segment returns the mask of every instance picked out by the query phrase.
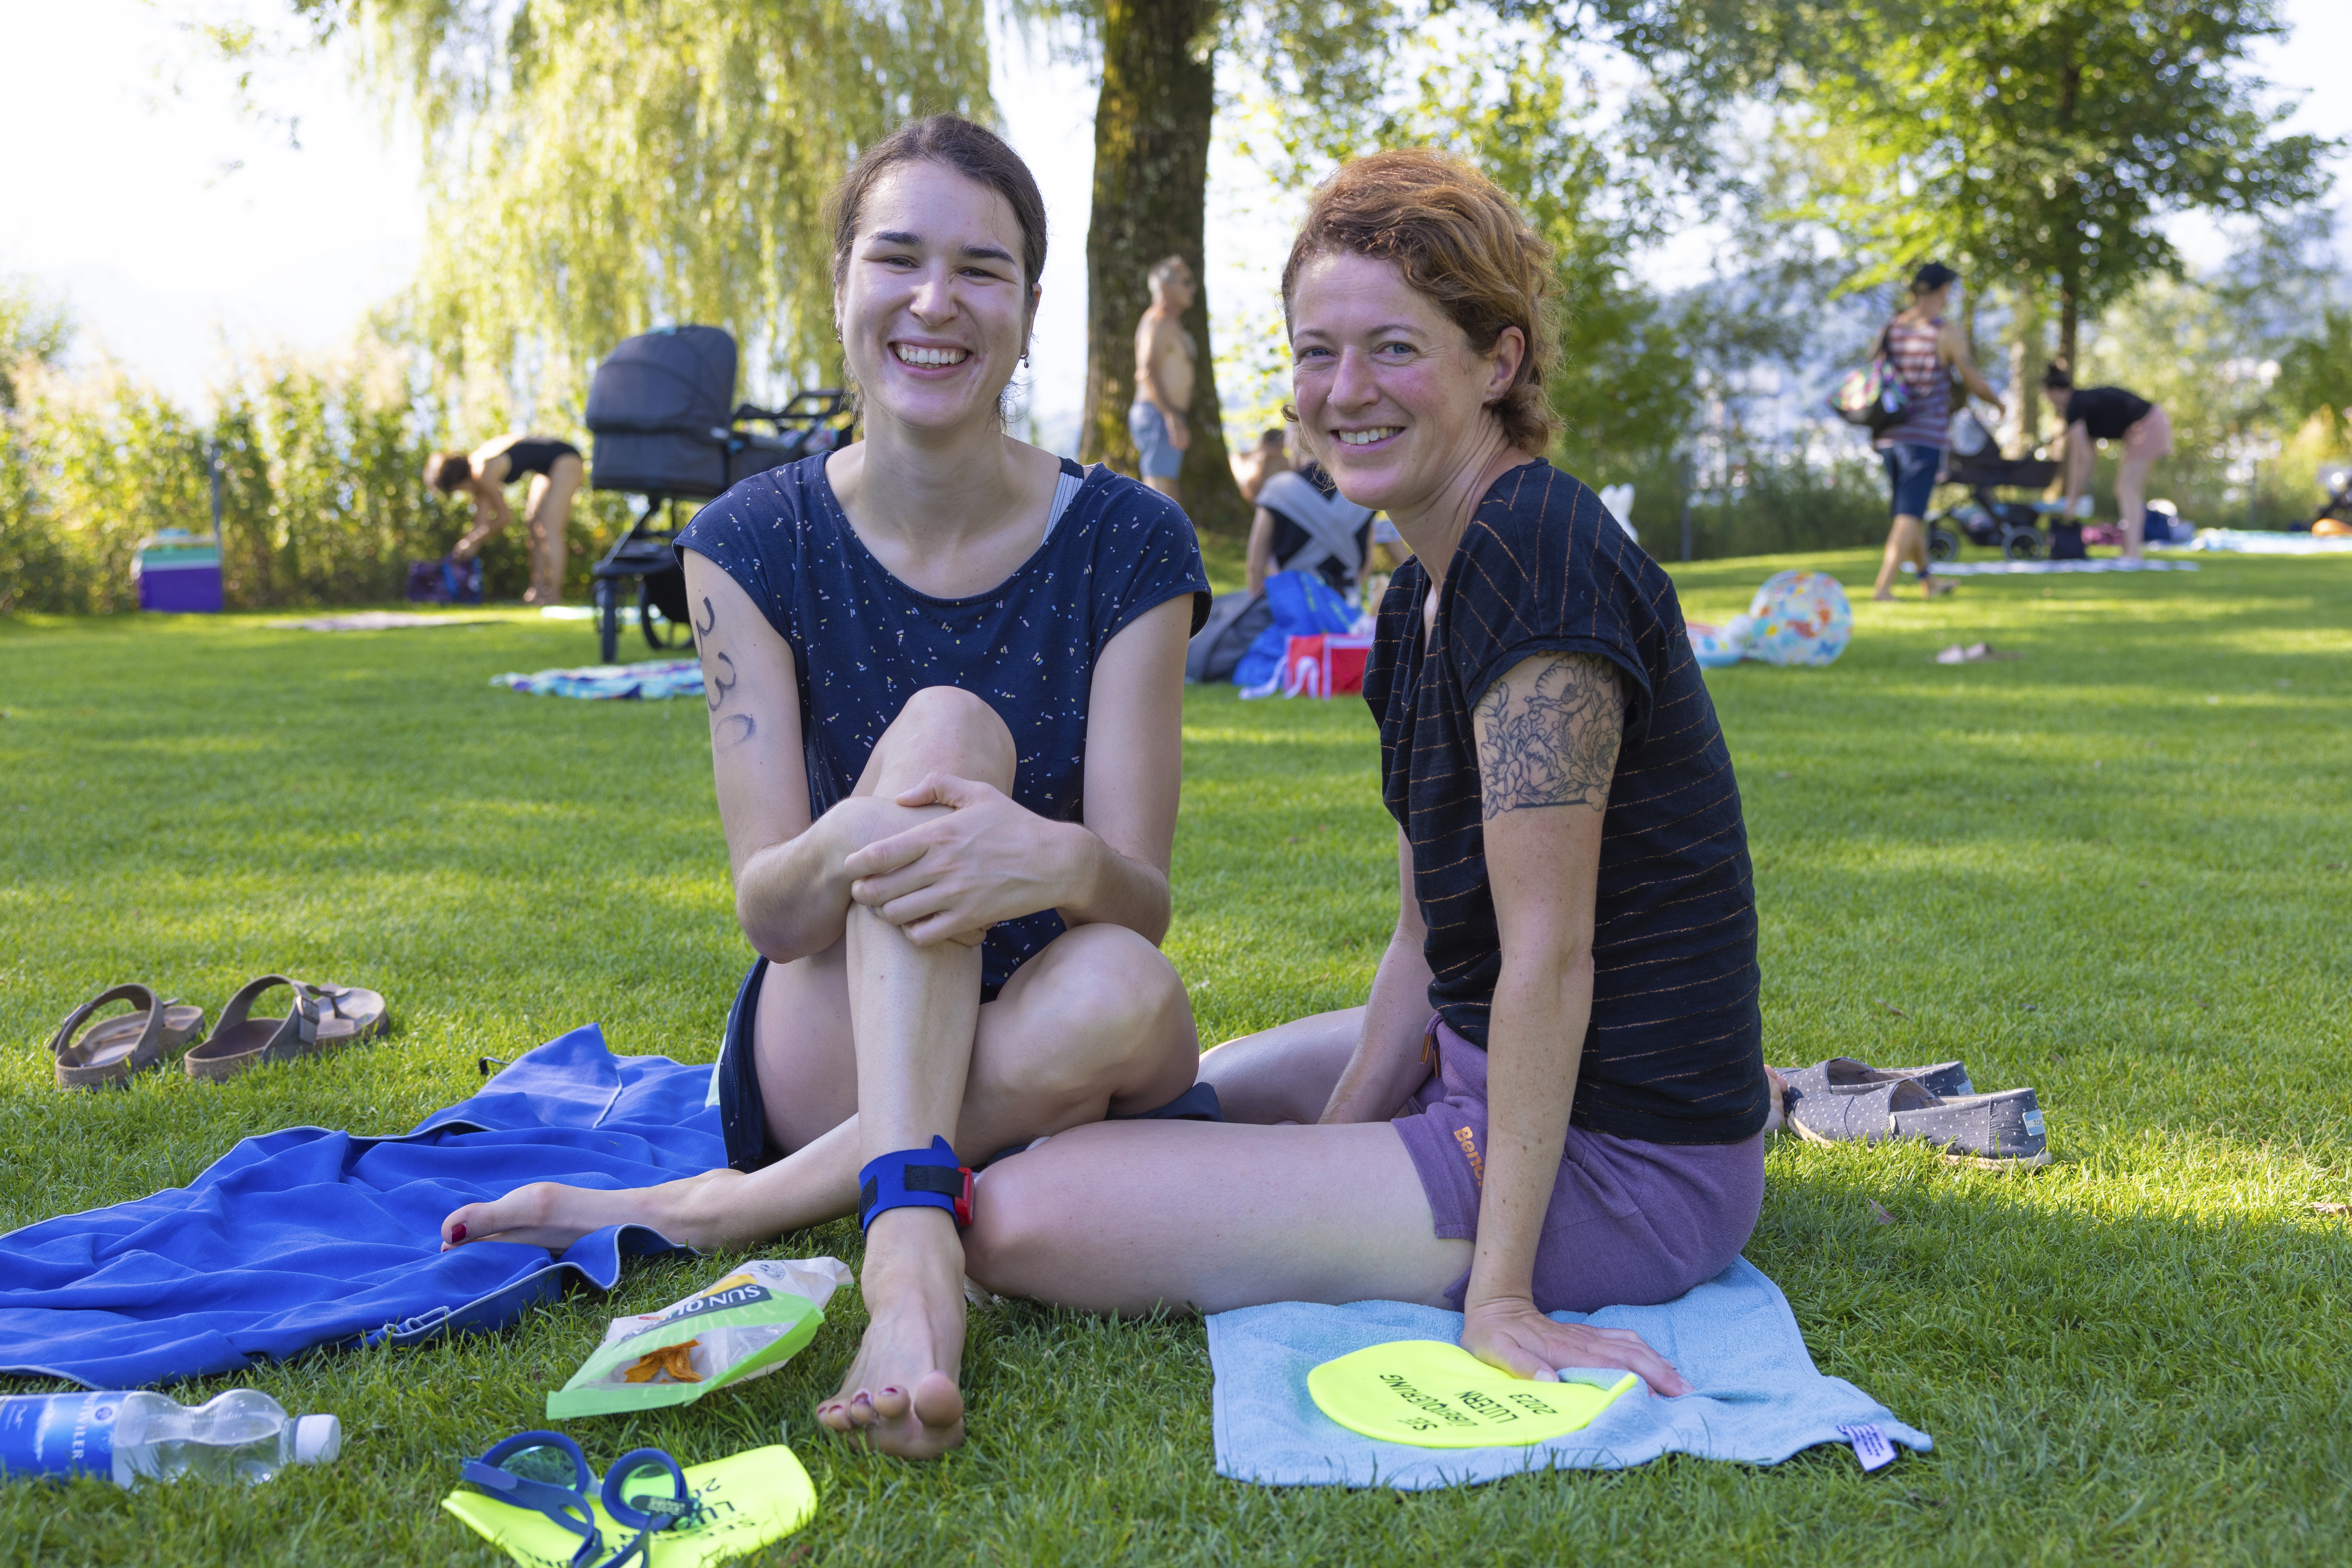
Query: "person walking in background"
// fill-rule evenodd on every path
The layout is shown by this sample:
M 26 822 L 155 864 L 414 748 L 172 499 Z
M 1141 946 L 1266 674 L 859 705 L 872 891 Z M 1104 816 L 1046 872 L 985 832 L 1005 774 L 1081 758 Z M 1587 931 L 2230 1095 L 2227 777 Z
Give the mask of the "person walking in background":
M 1910 394 L 1902 419 L 1874 438 L 1890 482 L 1892 523 L 1874 595 L 1874 600 L 1892 600 L 1892 584 L 1903 560 L 1914 562 L 1926 598 L 1951 590 L 1931 580 L 1924 517 L 1949 444 L 1950 382 L 1957 376 L 1968 393 L 2002 411 L 2003 402 L 1975 368 L 1966 337 L 1946 318 L 1958 273 L 1938 262 L 1921 265 L 1911 280 L 1912 303 L 1895 316 L 1882 334 L 1882 351 Z
M 2138 561 L 2143 553 L 2147 477 L 2154 462 L 2170 452 L 2172 445 L 2169 417 L 2160 405 L 2117 386 L 2075 389 L 2068 368 L 2053 363 L 2042 378 L 2045 395 L 2065 426 L 2066 477 L 2065 518 L 2074 518 L 2078 501 L 2088 494 L 2098 441 L 2120 440 L 2122 444 L 2114 491 L 2120 510 L 2124 560 Z
M 514 517 L 504 494 L 505 487 L 526 475 L 531 476 L 525 500 L 524 517 L 531 558 L 531 584 L 524 603 L 545 605 L 562 601 L 569 511 L 586 474 L 580 449 L 561 439 L 536 436 L 511 436 L 498 438 L 469 454 L 452 450 L 437 452 L 427 461 L 424 476 L 429 488 L 451 497 L 462 489 L 470 493 L 476 522 L 451 550 L 451 561 L 472 561 L 485 543 L 511 525 Z
M 1185 413 L 1193 391 L 1196 346 L 1181 324 L 1182 314 L 1195 301 L 1196 289 L 1192 271 L 1181 256 L 1170 256 L 1152 267 L 1149 278 L 1152 303 L 1139 321 L 1136 335 L 1136 399 L 1129 413 L 1129 430 L 1138 450 L 1139 475 L 1149 487 L 1174 500 L 1181 500 L 1178 476 L 1192 438 Z

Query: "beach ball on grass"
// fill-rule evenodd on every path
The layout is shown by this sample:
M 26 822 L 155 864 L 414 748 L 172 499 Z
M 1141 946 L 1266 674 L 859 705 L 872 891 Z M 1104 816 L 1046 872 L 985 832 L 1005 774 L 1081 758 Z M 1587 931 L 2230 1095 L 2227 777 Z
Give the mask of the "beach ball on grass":
M 1852 611 L 1841 584 L 1834 578 L 1818 572 L 1790 570 L 1773 574 L 1758 591 L 1748 611 L 1749 626 L 1743 650 L 1747 658 L 1783 666 L 1826 666 L 1840 657 L 1852 638 Z

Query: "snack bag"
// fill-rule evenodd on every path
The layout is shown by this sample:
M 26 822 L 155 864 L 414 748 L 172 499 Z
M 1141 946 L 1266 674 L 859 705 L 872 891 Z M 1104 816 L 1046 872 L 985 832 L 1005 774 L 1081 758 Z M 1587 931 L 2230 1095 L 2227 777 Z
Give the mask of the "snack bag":
M 850 1270 L 836 1259 L 827 1257 L 803 1260 L 751 1260 L 705 1289 L 655 1313 L 626 1316 L 609 1322 L 604 1343 L 562 1389 L 549 1394 L 545 1411 L 551 1421 L 693 1403 L 715 1388 L 730 1386 L 774 1372 L 812 1339 L 824 1320 L 822 1309 L 835 1289 L 851 1281 Z

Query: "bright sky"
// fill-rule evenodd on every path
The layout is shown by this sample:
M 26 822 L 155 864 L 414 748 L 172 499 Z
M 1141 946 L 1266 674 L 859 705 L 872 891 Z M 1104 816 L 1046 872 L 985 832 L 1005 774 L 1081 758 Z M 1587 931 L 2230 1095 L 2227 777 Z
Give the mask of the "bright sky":
M 189 62 L 199 51 L 185 22 L 245 17 L 283 33 L 282 0 L 0 0 L 0 268 L 65 297 L 87 331 L 85 353 L 101 348 L 182 399 L 200 403 L 237 348 L 324 349 L 343 342 L 365 310 L 397 290 L 415 267 L 423 225 L 413 132 L 386 124 L 356 88 L 341 51 L 301 52 L 269 68 L 257 93 L 284 121 L 241 119 L 227 71 Z M 1039 174 L 1052 230 L 1030 401 L 1047 435 L 1060 442 L 1073 430 L 1085 366 L 1084 251 L 1090 183 L 1093 89 L 1083 71 L 996 28 L 994 92 L 1015 144 Z M 1220 336 L 1267 319 L 1283 251 L 1283 203 L 1270 203 L 1223 150 L 1213 162 L 1207 274 Z M 2294 128 L 2352 137 L 2352 96 L 2327 85 L 2352 53 L 2352 8 L 2336 0 L 2284 0 L 2294 36 L 2260 63 L 2278 83 L 2310 89 Z M 1676 284 L 1705 274 L 1704 246 L 1685 246 L 1644 268 L 1654 281 Z M 2195 261 L 2218 260 L 2227 243 L 2209 224 L 2190 221 L 2176 231 Z

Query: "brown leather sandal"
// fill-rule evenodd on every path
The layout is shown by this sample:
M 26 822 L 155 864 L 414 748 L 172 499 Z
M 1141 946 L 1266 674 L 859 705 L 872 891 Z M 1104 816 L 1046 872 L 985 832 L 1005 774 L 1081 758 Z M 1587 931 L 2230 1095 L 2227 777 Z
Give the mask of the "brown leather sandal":
M 270 974 L 254 980 L 240 989 L 223 1008 L 212 1035 L 189 1051 L 182 1062 L 190 1078 L 223 1082 L 257 1065 L 290 1059 L 314 1051 L 321 1037 L 321 1005 L 307 987 L 283 975 Z M 251 1018 L 252 1004 L 266 992 L 282 986 L 293 993 L 293 1005 L 284 1017 Z M 330 1043 L 339 1043 L 336 1037 L 350 1033 L 350 1026 L 340 1024 L 330 1037 Z
M 59 1089 L 96 1088 L 108 1083 L 127 1083 L 128 1079 L 182 1049 L 202 1030 L 203 1009 L 171 999 L 160 1002 L 152 988 L 134 983 L 110 988 L 76 1009 L 63 1023 L 50 1043 Z M 99 1007 L 116 1000 L 132 1003 L 133 1012 L 100 1022 L 77 1042 L 72 1036 Z

